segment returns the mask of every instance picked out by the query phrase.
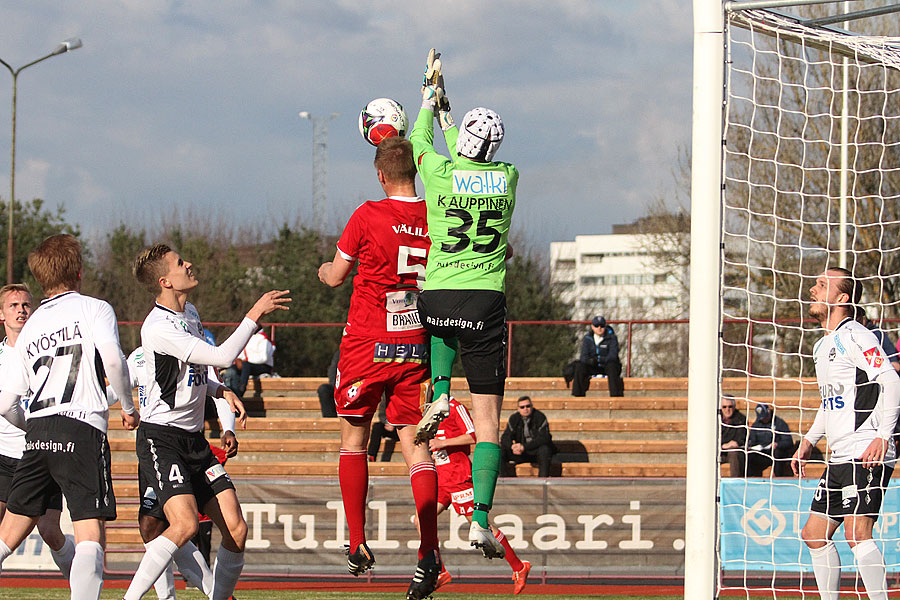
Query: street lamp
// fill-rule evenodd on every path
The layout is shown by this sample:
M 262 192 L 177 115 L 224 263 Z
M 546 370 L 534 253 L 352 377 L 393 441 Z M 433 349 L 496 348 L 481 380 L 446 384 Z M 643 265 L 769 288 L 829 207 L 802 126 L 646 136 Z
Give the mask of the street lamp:
M 326 225 L 325 213 L 327 201 L 327 122 L 341 115 L 336 112 L 327 117 L 314 117 L 307 111 L 301 111 L 298 117 L 310 120 L 313 125 L 313 169 L 312 173 L 313 211 L 315 224 L 320 236 L 326 235 Z
M 16 146 L 16 115 L 17 93 L 17 78 L 20 72 L 27 68 L 50 58 L 79 48 L 83 45 L 80 38 L 69 38 L 58 44 L 49 54 L 15 69 L 1 58 L 0 63 L 8 69 L 13 78 L 12 95 L 11 157 L 10 188 L 8 223 L 7 260 L 7 283 L 13 283 L 13 259 L 14 253 L 13 220 L 15 192 L 15 168 Z

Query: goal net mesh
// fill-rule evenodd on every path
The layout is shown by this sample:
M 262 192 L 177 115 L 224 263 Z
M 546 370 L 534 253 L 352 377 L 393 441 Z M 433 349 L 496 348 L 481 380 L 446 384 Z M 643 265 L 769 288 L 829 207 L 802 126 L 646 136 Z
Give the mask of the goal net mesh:
M 840 264 L 842 212 L 846 218 L 845 265 L 863 281 L 866 315 L 896 344 L 900 325 L 900 113 L 900 39 L 849 34 L 836 29 L 806 26 L 797 19 L 770 11 L 748 10 L 729 13 L 726 26 L 726 53 L 722 233 L 723 237 L 721 370 L 723 397 L 731 396 L 748 423 L 740 426 L 747 435 L 761 405 L 770 407 L 790 428 L 790 443 L 795 445 L 811 424 L 821 401 L 815 378 L 811 347 L 825 332 L 808 317 L 809 288 L 818 272 Z M 790 475 L 790 455 L 783 436 L 774 451 L 752 435 L 749 444 L 721 459 L 720 514 L 717 552 L 720 566 L 719 588 L 743 591 L 748 596 L 776 597 L 791 590 L 803 597 L 817 598 L 809 553 L 799 536 L 829 451 L 823 439 L 804 479 Z M 886 496 L 875 534 L 885 556 L 890 582 L 900 574 L 900 500 L 891 488 Z M 853 557 L 840 532 L 834 537 L 840 549 L 844 586 L 852 586 L 856 576 Z M 842 115 L 846 87 L 846 169 L 842 169 Z M 758 477 L 730 477 L 730 468 L 747 468 Z M 842 170 L 846 179 L 846 209 L 842 211 L 841 190 Z

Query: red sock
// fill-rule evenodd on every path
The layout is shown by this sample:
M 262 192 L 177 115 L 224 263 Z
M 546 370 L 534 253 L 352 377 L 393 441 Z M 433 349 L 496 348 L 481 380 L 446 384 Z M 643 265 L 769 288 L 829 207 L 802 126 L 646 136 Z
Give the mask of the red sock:
M 508 540 L 501 530 L 495 526 L 494 528 L 495 534 L 495 538 L 501 543 L 505 550 L 505 557 L 509 565 L 510 565 L 514 572 L 520 571 L 524 566 L 510 545 Z
M 429 461 L 415 464 L 410 468 L 410 479 L 418 520 L 420 525 L 421 537 L 418 558 L 422 558 L 429 552 L 438 549 L 437 521 L 437 476 L 435 466 Z
M 366 450 L 352 451 L 341 448 L 339 462 L 339 481 L 349 533 L 350 553 L 355 552 L 358 546 L 365 541 L 365 530 L 366 504 L 368 485 L 368 473 L 367 454 Z

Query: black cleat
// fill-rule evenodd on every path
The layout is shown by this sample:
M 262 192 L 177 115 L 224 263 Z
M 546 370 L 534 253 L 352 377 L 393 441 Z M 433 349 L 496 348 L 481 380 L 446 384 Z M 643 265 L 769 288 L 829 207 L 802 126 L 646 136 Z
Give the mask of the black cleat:
M 345 551 L 348 556 L 348 569 L 349 573 L 357 577 L 362 573 L 372 568 L 375 563 L 375 558 L 371 551 L 365 543 L 361 543 L 357 548 L 355 552 L 351 553 L 348 546 Z
M 437 585 L 438 578 L 442 570 L 442 564 L 436 549 L 418 561 L 417 567 L 411 583 L 408 589 L 406 597 L 407 600 L 422 600 L 426 598 L 430 598 Z

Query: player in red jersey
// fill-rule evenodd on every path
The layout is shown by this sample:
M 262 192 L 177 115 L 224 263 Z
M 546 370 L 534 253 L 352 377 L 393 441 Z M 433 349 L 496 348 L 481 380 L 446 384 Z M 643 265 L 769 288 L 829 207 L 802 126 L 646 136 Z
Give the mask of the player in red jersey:
M 335 394 L 336 411 L 341 420 L 341 440 L 339 478 L 349 533 L 348 570 L 356 576 L 372 567 L 375 559 L 365 540 L 365 518 L 368 477 L 367 446 L 371 422 L 383 394 L 388 395 L 387 420 L 397 428 L 403 455 L 409 469 L 417 515 L 422 523 L 417 569 L 407 594 L 408 600 L 417 600 L 431 595 L 441 569 L 436 523 L 437 475 L 427 448 L 414 442 L 416 426 L 420 419 L 420 383 L 428 377 L 427 338 L 416 311 L 418 293 L 424 280 L 426 258 L 429 247 L 425 202 L 416 195 L 412 145 L 405 139 L 391 136 L 377 146 L 374 164 L 386 199 L 363 203 L 352 215 L 339 240 L 334 260 L 323 264 L 318 271 L 319 280 L 333 288 L 341 285 L 359 260 L 345 333 L 341 343 Z
M 476 443 L 474 423 L 466 407 L 452 396 L 449 401 L 450 411 L 449 416 L 442 421 L 434 438 L 429 442 L 438 476 L 438 515 L 451 506 L 457 514 L 465 517 L 471 522 L 474 509 L 474 498 L 471 461 L 469 457 L 471 445 Z M 520 560 L 499 528 L 491 525 L 491 530 L 505 550 L 505 559 L 513 570 L 514 594 L 519 594 L 524 589 L 531 567 L 531 562 Z M 448 583 L 451 579 L 450 573 L 443 569 L 439 576 L 436 588 Z

